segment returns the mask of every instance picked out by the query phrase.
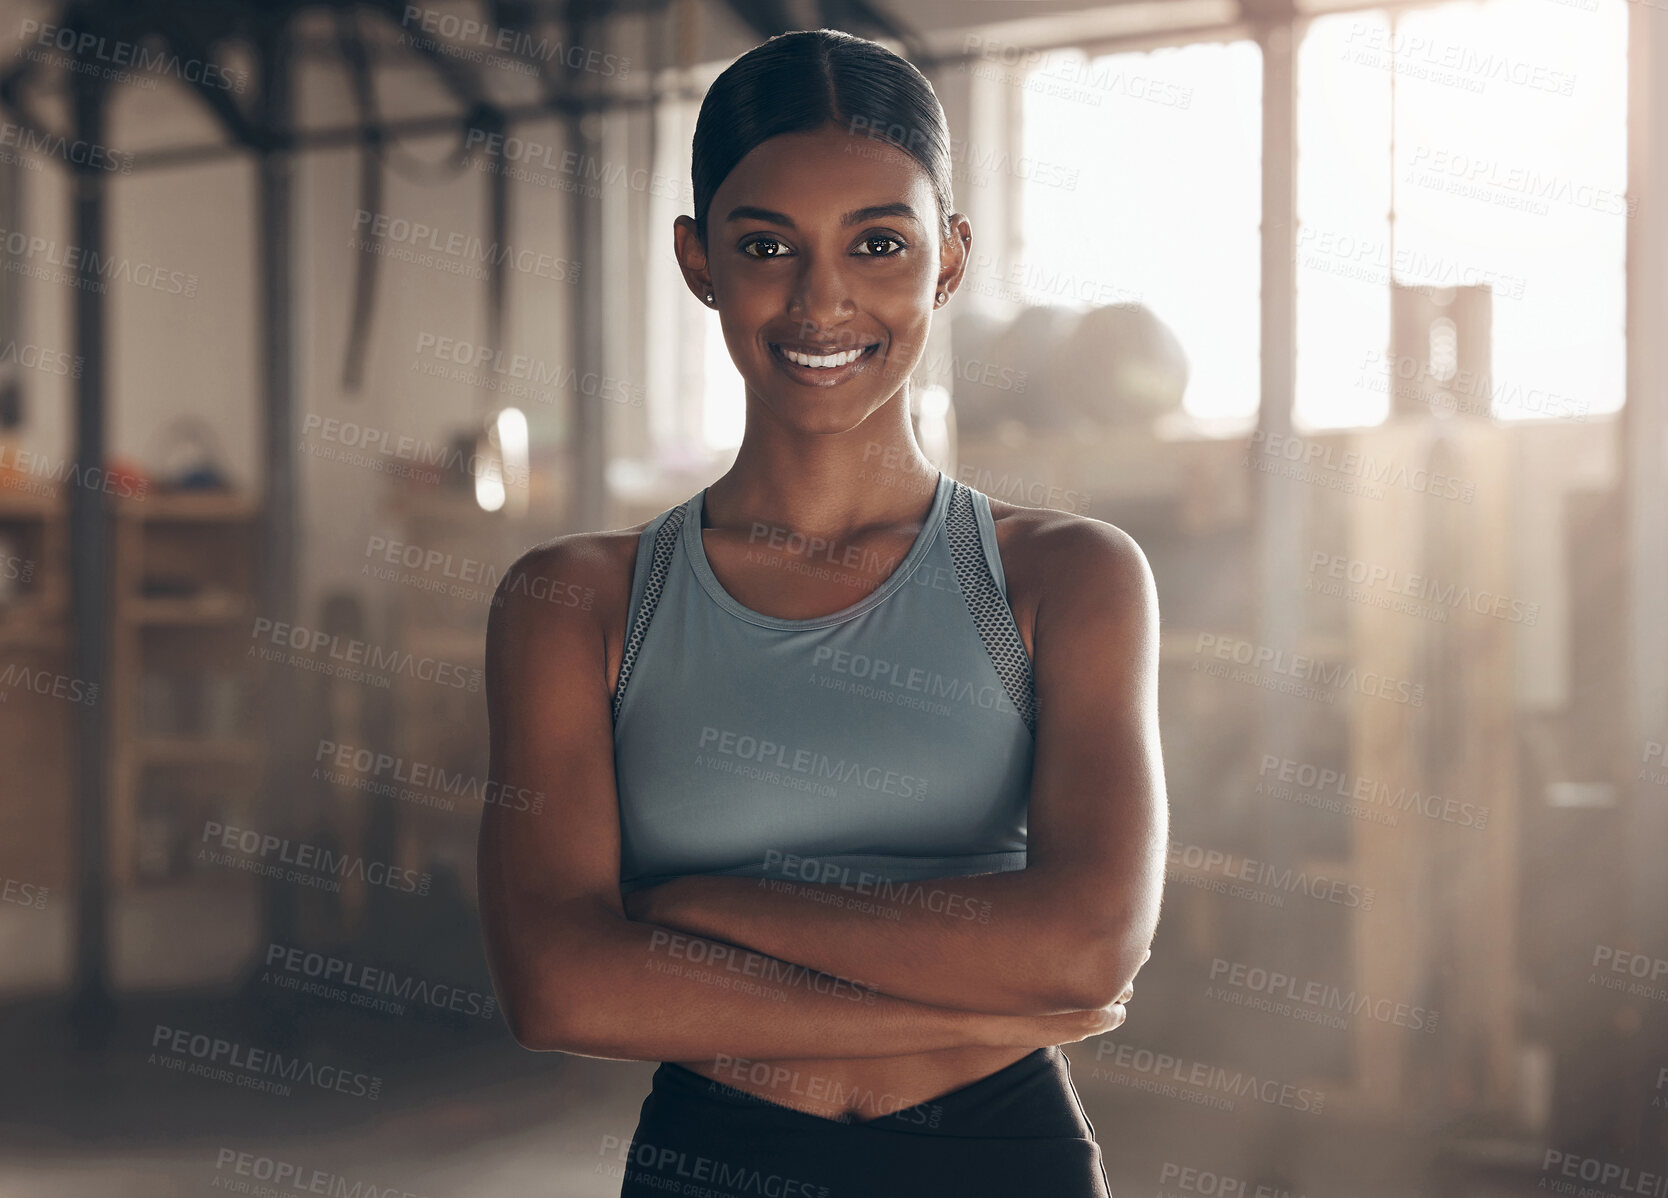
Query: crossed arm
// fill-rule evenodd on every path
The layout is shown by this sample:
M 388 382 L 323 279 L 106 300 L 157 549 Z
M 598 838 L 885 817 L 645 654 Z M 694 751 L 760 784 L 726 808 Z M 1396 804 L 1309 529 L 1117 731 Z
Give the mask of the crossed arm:
M 1158 617 L 1155 590 L 1145 558 L 1129 536 L 1106 524 L 1073 521 L 1040 534 L 1044 589 L 1037 615 L 1033 669 L 1039 714 L 1029 807 L 1027 869 L 920 882 L 927 902 L 876 901 L 884 915 L 847 902 L 850 888 L 796 882 L 787 887 L 736 877 L 687 876 L 625 897 L 625 911 L 632 918 L 723 941 L 875 987 L 886 994 L 922 1003 L 995 1014 L 1038 1014 L 1105 1006 L 1122 993 L 1148 956 L 1161 902 L 1168 816 L 1157 722 Z

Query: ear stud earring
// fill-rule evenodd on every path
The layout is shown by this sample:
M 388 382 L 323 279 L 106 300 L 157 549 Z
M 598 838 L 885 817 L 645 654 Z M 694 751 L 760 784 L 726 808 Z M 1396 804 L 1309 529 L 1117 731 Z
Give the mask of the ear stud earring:
M 705 294 L 705 302 L 709 305 L 713 304 L 714 300 L 714 293 L 709 289 Z
M 937 292 L 936 299 L 936 304 L 941 307 L 947 300 L 948 296 L 946 292 L 942 290 Z

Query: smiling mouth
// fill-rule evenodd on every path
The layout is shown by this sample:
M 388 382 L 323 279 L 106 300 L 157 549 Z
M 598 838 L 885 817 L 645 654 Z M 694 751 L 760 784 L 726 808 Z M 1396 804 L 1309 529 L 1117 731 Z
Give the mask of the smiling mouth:
M 809 353 L 789 348 L 773 342 L 770 347 L 773 353 L 796 365 L 811 369 L 838 369 L 871 355 L 880 347 L 878 342 L 864 347 L 818 353 Z

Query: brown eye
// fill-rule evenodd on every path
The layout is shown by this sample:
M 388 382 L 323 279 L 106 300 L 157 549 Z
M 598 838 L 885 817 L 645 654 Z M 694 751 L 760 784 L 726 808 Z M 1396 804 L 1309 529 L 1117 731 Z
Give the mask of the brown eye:
M 863 244 L 869 248 L 867 256 L 887 257 L 891 256 L 905 248 L 902 242 L 898 238 L 887 235 L 877 235 L 864 239 Z M 898 246 L 898 250 L 884 252 L 872 247 L 888 245 L 887 244 Z
M 783 245 L 774 238 L 762 237 L 746 242 L 741 248 L 743 253 L 756 258 L 773 258 L 779 256 Z M 773 247 L 772 252 L 766 253 L 753 253 L 752 249 L 757 246 L 768 246 Z

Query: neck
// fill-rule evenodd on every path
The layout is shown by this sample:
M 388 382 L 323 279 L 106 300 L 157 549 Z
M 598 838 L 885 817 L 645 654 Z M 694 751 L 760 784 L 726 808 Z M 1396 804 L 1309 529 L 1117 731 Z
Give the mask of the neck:
M 932 501 L 939 470 L 918 447 L 908 418 L 907 393 L 902 391 L 855 428 L 839 433 L 813 433 L 772 421 L 750 402 L 746 434 L 730 469 L 708 487 L 704 506 L 708 528 L 741 527 L 757 522 L 828 539 L 846 539 L 867 529 L 919 523 Z

